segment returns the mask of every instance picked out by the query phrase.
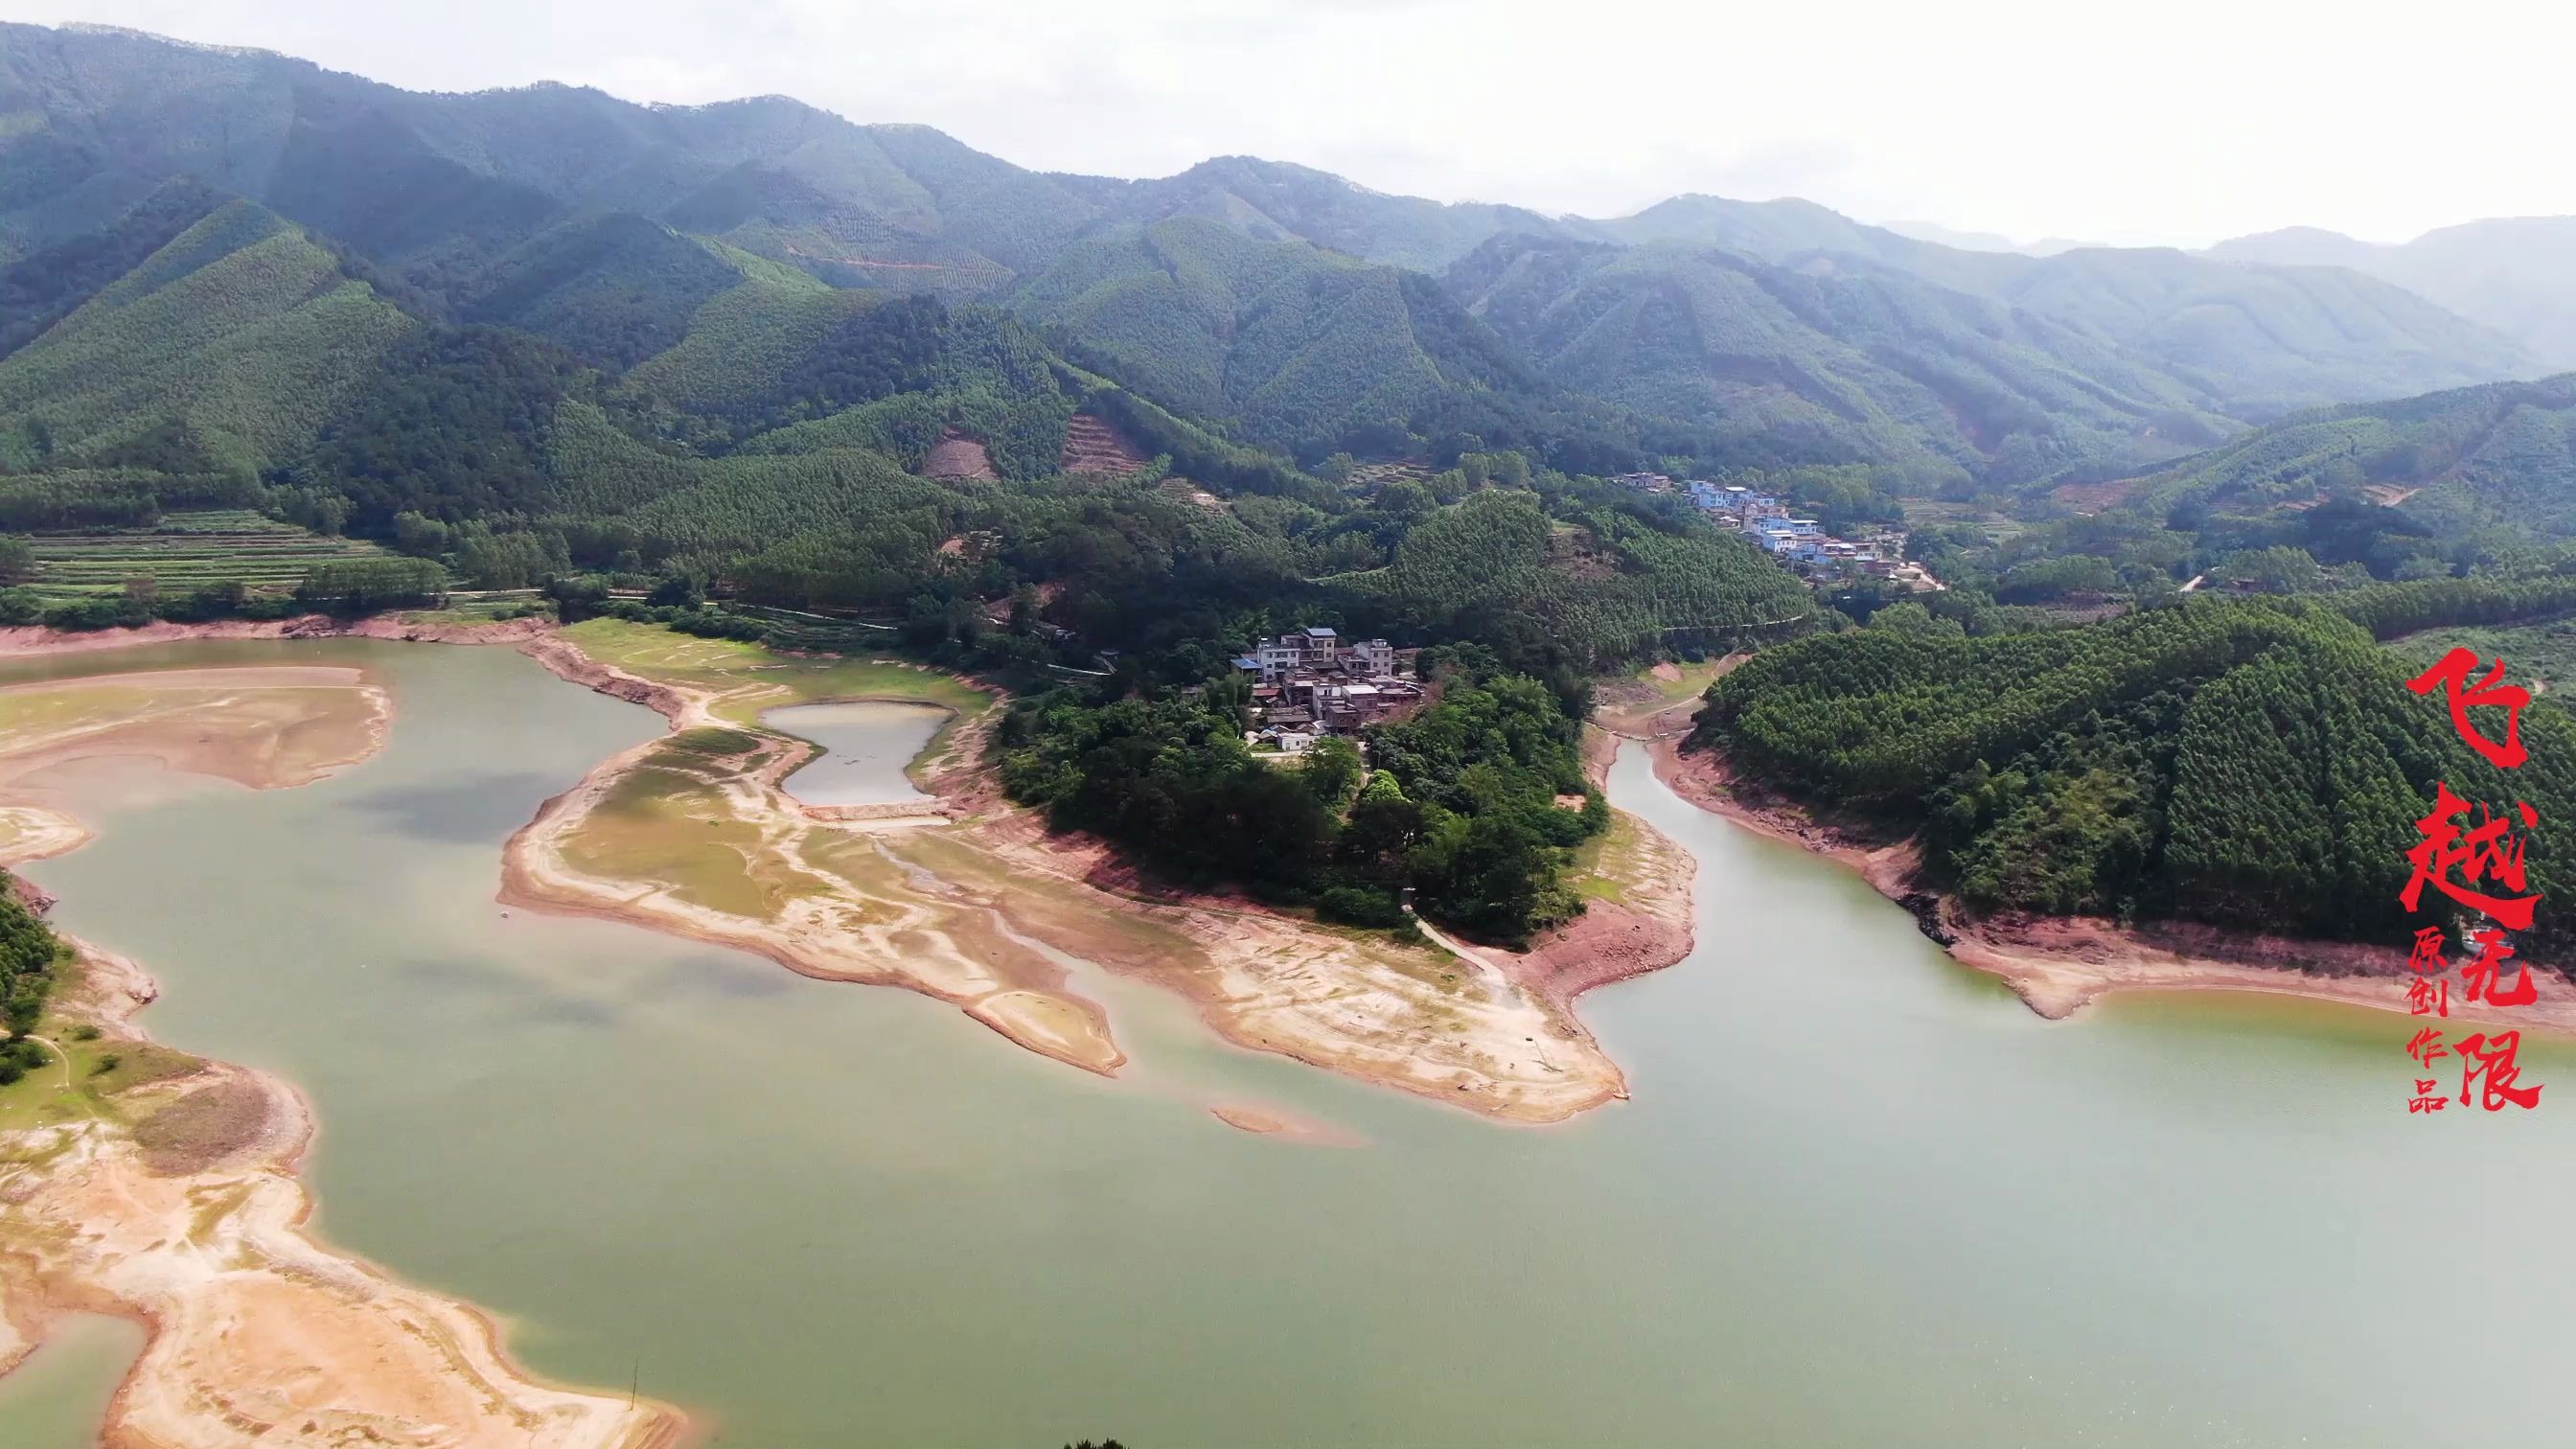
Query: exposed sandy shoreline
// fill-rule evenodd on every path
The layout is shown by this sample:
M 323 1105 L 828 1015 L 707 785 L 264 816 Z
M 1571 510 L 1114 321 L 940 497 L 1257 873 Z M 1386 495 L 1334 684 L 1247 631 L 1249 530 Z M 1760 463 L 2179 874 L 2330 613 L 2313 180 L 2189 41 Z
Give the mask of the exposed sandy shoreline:
M 508 1358 L 496 1326 L 472 1306 L 397 1282 L 372 1265 L 319 1243 L 303 1229 L 313 1205 L 295 1170 L 314 1127 L 302 1098 L 277 1078 L 156 1048 L 130 1018 L 157 990 L 134 963 L 76 942 L 83 968 L 52 1009 L 54 1021 L 95 1026 L 136 1077 L 61 1121 L 0 1134 L 0 1373 L 31 1352 L 60 1312 L 107 1312 L 142 1322 L 148 1343 L 110 1406 L 102 1442 L 139 1449 L 249 1449 L 253 1446 L 436 1445 L 464 1449 L 665 1449 L 680 1442 L 689 1424 L 675 1409 L 544 1385 Z M 259 678 L 228 691 L 218 671 L 178 671 L 178 692 L 201 698 L 192 741 L 181 711 L 140 742 L 131 728 L 72 729 L 67 739 L 26 742 L 6 759 L 8 780 L 80 755 L 151 755 L 174 768 L 211 770 L 258 789 L 297 785 L 372 754 L 384 740 L 385 693 L 353 676 L 336 687 L 365 701 L 363 712 L 321 706 L 322 680 L 282 681 L 250 669 Z M 13 799 L 0 823 L 0 865 L 76 849 L 89 833 L 67 813 Z M 280 711 L 279 688 L 305 712 Z M 277 739 L 302 728 L 303 740 L 287 749 Z
M 776 784 L 809 756 L 785 751 L 761 760 L 745 794 L 763 828 L 835 825 L 875 832 L 881 849 L 947 896 L 968 900 L 1008 931 L 1030 933 L 1109 969 L 1182 991 L 1214 1030 L 1234 1041 L 1514 1121 L 1555 1122 L 1627 1095 L 1623 1076 L 1573 1015 L 1582 991 L 1675 963 L 1689 952 L 1689 858 L 1638 822 L 1660 876 L 1622 902 L 1595 898 L 1586 914 L 1520 953 L 1474 947 L 1456 959 L 1476 969 L 1464 982 L 1399 947 L 1370 944 L 1239 899 L 1145 890 L 1101 842 L 1050 833 L 991 789 L 971 748 L 942 750 L 931 811 L 800 806 Z M 697 911 L 663 893 L 617 892 L 566 867 L 549 840 L 650 748 L 609 761 L 542 810 L 505 853 L 503 898 L 528 907 L 615 917 L 758 952 L 806 974 L 909 986 L 950 1001 L 1019 1044 L 1087 1069 L 1113 1073 L 1124 1060 L 1097 1005 L 1065 990 L 1063 973 L 1041 960 L 1021 959 L 1010 939 L 975 941 L 947 977 L 914 977 L 815 949 L 814 931 Z M 69 635 L 41 629 L 0 629 L 0 658 L 201 639 L 362 637 L 455 643 L 513 643 L 564 679 L 659 710 L 679 729 L 716 722 L 704 697 L 598 663 L 539 619 L 475 625 L 313 617 L 269 623 L 231 621 Z M 1084 913 L 1102 910 L 1182 939 L 1187 969 L 1160 969 Z M 1006 885 L 1011 871 L 1067 885 L 1076 900 L 1044 900 Z M 877 960 L 920 961 L 916 951 L 869 953 Z M 957 828 L 914 831 L 938 818 Z
M 1002 923 L 1004 940 L 1069 956 L 1177 991 L 1227 1040 L 1517 1122 L 1557 1122 L 1625 1095 L 1624 1079 L 1570 1010 L 1581 990 L 1679 960 L 1688 950 L 1687 856 L 1671 852 L 1683 867 L 1634 907 L 1606 903 L 1524 955 L 1469 950 L 1448 966 L 1418 950 L 1288 917 L 1245 900 L 1147 889 L 1103 842 L 1047 831 L 1033 814 L 1003 802 L 980 763 L 980 723 L 959 728 L 914 775 L 952 825 L 933 830 L 882 829 L 874 848 L 906 869 L 905 907 L 946 905 L 932 939 L 956 935 L 959 907 Z M 566 860 L 567 837 L 653 745 L 602 764 L 562 801 L 552 802 L 510 846 L 505 899 L 616 916 L 726 944 L 746 944 L 809 974 L 892 983 L 963 1003 L 980 1020 L 1036 1051 L 1093 1066 L 1066 1053 L 1067 1011 L 1097 1011 L 1056 977 L 1001 991 L 973 980 L 948 987 L 918 977 L 919 950 L 890 972 L 879 950 L 851 950 L 850 931 L 819 922 L 763 923 L 687 907 L 665 892 L 591 879 Z M 603 664 L 561 637 L 528 642 L 522 650 L 567 679 L 659 710 L 680 730 L 722 722 L 712 695 Z M 776 784 L 809 755 L 801 749 L 759 758 L 736 808 L 765 834 L 787 821 L 801 850 L 811 826 L 887 826 L 901 821 L 853 821 L 833 807 L 803 807 Z M 1125 1060 L 1097 1017 L 1104 1071 Z
M 366 638 L 405 642 L 514 643 L 542 636 L 556 627 L 550 619 L 536 616 L 515 620 L 472 624 L 449 622 L 406 623 L 399 615 L 375 615 L 346 620 L 317 614 L 272 621 L 227 620 L 188 624 L 160 622 L 134 628 L 87 631 L 60 631 L 38 626 L 0 627 L 0 658 L 52 655 L 191 641 L 236 639 L 249 640 L 340 638 Z
M 2229 931 L 2185 922 L 2128 927 L 2101 918 L 1973 917 L 1920 883 L 1918 850 L 1912 841 L 1872 841 L 1815 820 L 1808 812 L 1735 778 L 1723 760 L 1708 752 L 1682 753 L 1678 736 L 1651 742 L 1656 773 L 1684 799 L 1758 833 L 1802 847 L 1853 870 L 1884 895 L 1913 911 L 1956 960 L 2002 978 L 2038 1015 L 2061 1020 L 2114 991 L 2242 991 L 2302 997 L 2407 1014 L 2407 953 L 2398 947 L 2309 940 Z M 2449 1020 L 2576 1034 L 2576 993 L 2563 978 L 2542 975 L 2541 999 L 2531 1006 L 2498 1009 L 2452 996 Z
M 971 1017 L 1032 1051 L 1107 1076 L 1126 1063 L 1097 1005 L 1064 990 L 1061 970 L 996 942 L 968 950 L 951 933 L 931 929 L 919 908 L 891 898 L 871 898 L 862 914 L 887 918 L 852 922 L 847 890 L 784 901 L 765 919 L 714 911 L 650 884 L 609 883 L 584 872 L 569 858 L 568 841 L 629 774 L 647 762 L 665 743 L 655 739 L 600 764 L 570 791 L 549 800 L 504 847 L 501 902 L 529 908 L 623 920 L 693 939 L 753 951 L 807 977 L 905 987 L 958 1006 Z M 872 813 L 864 807 L 806 807 L 779 783 L 818 752 L 807 742 L 772 733 L 750 735 L 755 747 L 725 792 L 733 818 L 749 823 L 785 858 L 799 857 L 815 828 L 900 830 L 947 817 L 935 807 Z M 645 680 L 599 663 L 562 639 L 529 640 L 521 650 L 562 678 L 657 710 L 678 730 L 735 727 L 716 716 L 710 696 Z

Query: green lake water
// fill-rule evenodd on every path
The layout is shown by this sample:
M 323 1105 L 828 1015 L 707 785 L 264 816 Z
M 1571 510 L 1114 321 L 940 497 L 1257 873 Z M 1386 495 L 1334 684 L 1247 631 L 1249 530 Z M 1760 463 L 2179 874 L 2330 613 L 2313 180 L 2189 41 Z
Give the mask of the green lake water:
M 1133 1449 L 1245 1446 L 2403 1446 L 2570 1441 L 2555 1385 L 2571 1343 L 2562 1298 L 2576 1253 L 2553 1229 L 2576 1175 L 2576 1052 L 2526 1048 L 2526 1078 L 2555 1084 L 2536 1113 L 2405 1115 L 2407 1020 L 2283 999 L 2142 997 L 2055 1024 L 1950 960 L 1856 878 L 1687 807 L 1627 752 L 1611 792 L 1697 854 L 1700 949 L 1679 967 L 1588 996 L 1582 1014 L 1629 1074 L 1634 1098 L 1555 1129 L 1517 1129 L 1216 1042 L 1163 992 L 1096 981 L 1135 1065 L 1112 1082 L 1016 1050 L 950 1008 L 901 992 L 807 981 L 749 955 L 494 904 L 499 842 L 598 759 L 661 731 L 657 716 L 558 682 L 512 651 L 334 641 L 113 654 L 116 665 L 358 661 L 391 681 L 399 707 L 388 749 L 367 764 L 295 791 L 152 785 L 150 767 L 84 769 L 97 843 L 26 872 L 59 895 L 62 926 L 146 962 L 165 986 L 147 1024 L 173 1045 L 282 1072 L 310 1093 L 322 1130 L 308 1169 L 324 1237 L 502 1316 L 515 1353 L 548 1376 L 651 1393 L 701 1411 L 724 1446 L 1036 1449 L 1113 1434 Z M 1331 1122 L 1369 1145 L 1311 1148 L 1234 1132 L 1204 1111 L 1213 1100 L 1265 1104 Z M 5 1430 L 11 1449 L 88 1442 Z
M 794 771 L 783 784 L 797 800 L 814 805 L 874 804 L 930 798 L 911 784 L 904 771 L 949 717 L 949 711 L 935 706 L 888 701 L 849 701 L 784 707 L 767 712 L 761 719 L 766 726 L 812 741 L 827 752 Z
M 142 1351 L 144 1336 L 141 1326 L 124 1320 L 91 1315 L 70 1315 L 58 1321 L 52 1335 L 12 1373 L 0 1380 L 0 1445 L 8 1449 L 86 1449 L 96 1443 L 99 1423 L 122 1377 Z

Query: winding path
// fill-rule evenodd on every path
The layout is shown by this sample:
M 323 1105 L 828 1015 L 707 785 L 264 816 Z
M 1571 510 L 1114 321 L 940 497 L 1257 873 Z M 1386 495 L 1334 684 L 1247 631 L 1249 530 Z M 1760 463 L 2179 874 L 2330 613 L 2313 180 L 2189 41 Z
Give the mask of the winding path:
M 63 1087 L 67 1091 L 73 1088 L 72 1062 L 68 1052 L 49 1038 L 29 1033 L 24 1039 L 38 1042 L 53 1051 L 62 1064 L 64 1075 Z

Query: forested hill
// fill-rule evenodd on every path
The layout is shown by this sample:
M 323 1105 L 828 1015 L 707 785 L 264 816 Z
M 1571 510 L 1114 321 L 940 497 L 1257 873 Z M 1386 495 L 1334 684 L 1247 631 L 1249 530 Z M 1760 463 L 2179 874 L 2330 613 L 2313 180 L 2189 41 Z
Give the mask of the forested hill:
M 1338 451 L 1369 459 L 1501 447 L 1526 448 L 1569 470 L 1607 474 L 1665 455 L 1763 462 L 1786 455 L 1833 461 L 1851 456 L 1837 439 L 1754 438 L 1751 418 L 1694 426 L 1682 421 L 1695 413 L 1618 407 L 1549 379 L 1426 275 L 1358 261 L 1296 240 L 1260 241 L 1214 221 L 1182 216 L 1147 226 L 1120 226 L 1082 242 L 1011 298 L 1014 310 L 1053 329 L 1085 364 L 1175 409 L 1225 422 L 1245 440 L 1314 461 Z
M 2349 405 L 2298 414 L 2159 472 L 2118 485 L 2111 495 L 2122 511 L 2161 519 L 2292 514 L 2340 499 L 2383 505 L 2389 522 L 2472 549 L 2484 538 L 2501 548 L 2516 539 L 2576 538 L 2576 373 L 2532 382 L 2485 385 L 2390 402 Z
M 1385 457 L 1536 444 L 1564 467 L 1614 466 L 1612 454 L 1757 459 L 1756 434 L 1792 441 L 1808 461 L 1879 460 L 1926 488 L 1966 475 L 2016 480 L 2061 462 L 2138 466 L 2214 441 L 2206 432 L 2299 409 L 2538 373 L 2515 344 L 2388 285 L 2332 268 L 2241 265 L 2169 251 L 2085 250 L 2047 259 L 1954 250 L 1858 224 L 1813 204 L 1683 197 L 1615 222 L 1547 217 L 1506 205 L 1449 205 L 1373 192 L 1322 172 L 1247 157 L 1220 158 L 1169 178 L 1133 182 L 1029 172 L 919 125 L 858 125 L 780 96 L 698 107 L 644 107 L 557 84 L 467 95 L 410 93 L 273 54 L 195 46 L 98 28 L 7 25 L 0 45 L 0 263 L 104 236 L 174 181 L 249 200 L 299 227 L 387 298 L 423 320 L 529 329 L 614 372 L 672 347 L 698 309 L 767 261 L 837 287 L 1022 304 L 1089 336 L 1101 366 L 1150 398 L 1308 457 L 1375 439 Z M 1637 359 L 1532 358 L 1529 337 L 1487 338 L 1425 277 L 1503 236 L 1724 254 L 1674 269 L 1661 259 L 1609 268 L 1610 299 L 1548 298 L 1524 311 L 1622 312 L 1636 271 L 1666 270 L 1671 315 L 1638 319 Z M 1263 244 L 1305 290 L 1249 289 L 1239 268 L 1211 295 L 1187 266 L 1137 254 L 1194 226 Z M 1727 265 L 1805 279 L 1756 288 L 1714 284 Z M 1120 286 L 1143 271 L 1162 271 L 1182 288 Z M 1705 339 L 1659 335 L 1686 316 Z M 1256 345 L 1209 332 L 1229 317 Z M 1352 271 L 1341 256 L 1398 270 Z
M 11 319 L 48 325 L 9 327 L 0 342 L 0 467 L 14 471 L 137 464 L 169 472 L 255 474 L 322 427 L 370 371 L 418 323 L 341 269 L 330 251 L 272 213 L 245 201 L 217 202 L 200 190 L 174 183 L 88 241 L 29 257 L 0 272 L 0 294 L 23 306 Z
M 1868 253 L 1780 250 L 1778 260 L 1704 243 L 1659 239 L 1627 247 L 1519 235 L 1494 239 L 1444 273 L 1452 292 L 1559 381 L 1641 408 L 1679 416 L 1722 416 L 1840 445 L 1927 482 L 1968 475 L 2008 485 L 2083 466 L 2149 463 L 2206 448 L 2251 423 L 2324 402 L 2410 393 L 2531 370 L 2512 346 L 2385 284 L 2325 270 L 2236 271 L 2173 253 L 2082 251 L 2045 259 L 1950 252 L 1886 234 Z
M 2403 244 L 2370 243 L 2316 228 L 2297 228 L 2228 240 L 2208 249 L 2211 257 L 2258 264 L 2328 266 L 2364 273 L 2401 287 L 2513 338 L 2552 367 L 2576 367 L 2576 252 L 2576 216 L 2488 218 L 2432 231 Z
M 2406 690 L 2407 670 L 2339 612 L 2313 602 L 2200 599 L 2088 627 L 1986 638 L 1931 638 L 1878 628 L 1810 638 L 1760 655 L 1713 686 L 1691 746 L 1722 748 L 1751 775 L 1804 799 L 1858 808 L 1925 836 L 1928 863 L 1972 908 L 2172 918 L 2299 934 L 2401 943 L 2418 924 L 2397 900 L 2436 782 L 2500 808 L 2525 799 L 2546 823 L 2576 813 L 2576 723 L 2555 710 L 2525 710 L 2520 725 L 2529 760 L 2508 775 L 2463 745 L 2441 705 Z M 2576 935 L 2543 910 L 2523 949 L 2537 959 L 2576 960 Z M 2576 871 L 2560 853 L 2531 852 L 2529 888 L 2547 895 L 2576 886 Z
M 1788 268 L 1715 248 L 1660 241 L 1632 248 L 1514 236 L 1489 243 L 1445 273 L 1449 285 L 1485 323 L 1531 352 L 1554 379 L 1652 414 L 1719 416 L 1821 448 L 1846 447 L 1928 484 L 1982 477 L 2011 484 L 2099 458 L 2165 458 L 2213 445 L 2241 427 L 2208 388 L 2150 358 L 2082 330 L 1869 263 Z
M 925 643 L 1087 669 L 1116 649 L 1144 679 L 1202 680 L 1263 631 L 1328 620 L 1427 642 L 1472 641 L 1576 694 L 1585 671 L 1682 641 L 1712 646 L 1810 614 L 1797 581 L 1678 505 L 1534 467 L 1516 452 L 1460 451 L 1456 467 L 1355 478 L 1343 459 L 1329 482 L 1225 434 L 1254 432 L 1252 403 L 1337 397 L 1315 366 L 1281 364 L 1282 388 L 1239 401 L 1217 390 L 1211 428 L 1067 359 L 1016 313 L 986 305 L 834 287 L 808 273 L 629 214 L 577 217 L 509 249 L 469 292 L 460 318 L 256 203 L 170 182 L 107 227 L 0 267 L 0 289 L 27 319 L 0 358 L 0 533 L 149 527 L 168 509 L 248 509 L 429 560 L 476 587 L 659 588 L 686 600 L 709 588 L 762 604 L 864 611 Z M 238 587 L 167 598 L 52 577 L 19 540 L 0 540 L 0 617 L 87 625 L 240 609 Z M 1381 589 L 1374 581 L 1391 566 L 1399 579 L 1509 581 L 1508 608 L 1462 612 L 1457 587 Z M 1430 374 L 1441 387 L 1485 396 L 1515 382 L 1503 362 L 1442 346 L 1460 372 Z M 1396 272 L 1343 261 L 1362 294 L 1314 315 L 1379 325 L 1365 306 Z M 1268 314 L 1279 326 L 1320 255 L 1299 244 Z M 1496 497 L 1519 524 L 1510 547 L 1458 522 L 1493 515 Z M 191 583 L 225 585 L 218 560 L 184 572 Z M 1434 297 L 1422 314 L 1475 327 Z M 1420 341 L 1431 329 L 1397 314 L 1399 334 Z

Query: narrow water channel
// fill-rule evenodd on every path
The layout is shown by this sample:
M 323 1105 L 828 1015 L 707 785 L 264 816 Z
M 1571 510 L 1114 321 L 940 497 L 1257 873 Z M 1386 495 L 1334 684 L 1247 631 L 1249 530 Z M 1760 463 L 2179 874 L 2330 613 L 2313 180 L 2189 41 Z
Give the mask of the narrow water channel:
M 1149 987 L 1109 987 L 1131 1072 L 1108 1081 L 1015 1050 L 952 1009 L 900 992 L 807 981 L 759 959 L 612 925 L 495 905 L 499 842 L 594 762 L 663 728 L 657 716 L 559 683 L 509 651 L 334 642 L 235 646 L 261 662 L 363 662 L 393 683 L 399 712 L 385 753 L 298 791 L 98 788 L 96 844 L 27 872 L 61 897 L 60 923 L 149 964 L 166 988 L 146 1020 L 174 1045 L 283 1072 L 310 1092 L 322 1129 L 309 1169 L 324 1237 L 498 1313 L 519 1356 L 550 1377 L 644 1389 L 707 1413 L 724 1446 L 1036 1449 L 1113 1434 L 1135 1449 L 1187 1446 L 2228 1445 L 2564 1442 L 2562 1295 L 2576 1257 L 2547 1215 L 2576 1185 L 2576 1120 L 2566 1110 L 2408 1118 L 2402 1020 L 2305 1002 L 2213 997 L 2124 1001 L 2072 1023 L 2046 1023 L 1924 941 L 1905 914 L 1841 871 L 1690 809 L 1623 756 L 1611 792 L 1697 854 L 1700 947 L 1685 964 L 1587 997 L 1583 1013 L 1630 1076 L 1634 1098 L 1557 1129 L 1515 1129 L 1221 1044 Z M 1308 1147 L 1234 1132 L 1203 1110 L 1211 1099 L 1272 1103 L 1366 1139 L 1360 1149 Z M 2549 1047 L 2527 1075 L 2576 1083 L 2576 1053 Z

